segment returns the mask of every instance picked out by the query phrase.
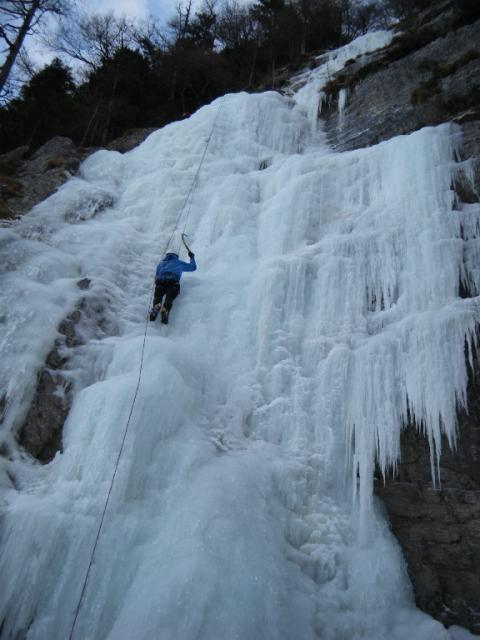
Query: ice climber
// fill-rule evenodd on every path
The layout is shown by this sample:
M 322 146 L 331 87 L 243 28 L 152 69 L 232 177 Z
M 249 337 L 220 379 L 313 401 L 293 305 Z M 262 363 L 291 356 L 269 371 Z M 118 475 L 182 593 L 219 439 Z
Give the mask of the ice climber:
M 155 289 L 153 306 L 150 315 L 150 320 L 154 321 L 157 317 L 161 309 L 161 322 L 168 325 L 168 317 L 173 301 L 178 295 L 180 291 L 180 280 L 181 276 L 184 271 L 195 271 L 197 267 L 194 254 L 190 249 L 188 255 L 190 259 L 190 264 L 179 259 L 178 254 L 172 252 L 168 252 L 158 265 L 156 270 L 155 281 Z M 165 299 L 162 307 L 162 300 L 165 295 Z

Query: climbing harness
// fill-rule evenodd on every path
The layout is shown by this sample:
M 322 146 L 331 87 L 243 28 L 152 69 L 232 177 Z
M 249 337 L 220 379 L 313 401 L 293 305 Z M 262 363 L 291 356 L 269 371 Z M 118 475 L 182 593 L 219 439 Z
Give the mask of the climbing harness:
M 87 585 L 104 522 L 108 506 L 120 461 L 122 456 L 129 428 L 140 386 L 143 367 L 146 341 L 149 320 L 148 313 L 146 315 L 138 376 L 135 390 L 125 428 L 123 434 L 120 448 L 116 458 L 113 474 L 110 483 L 95 539 L 90 556 L 89 562 L 76 608 L 71 629 L 69 636 L 69 640 L 73 639 L 78 616 L 83 603 Z M 190 201 L 187 211 L 181 236 L 181 241 L 189 252 L 190 250 L 184 238 L 188 236 L 185 233 L 192 205 L 193 197 L 199 175 L 212 137 L 215 130 L 219 114 L 224 104 L 225 96 L 223 96 L 218 107 L 210 133 L 206 141 L 205 147 L 198 167 L 189 190 L 177 219 L 173 230 L 168 240 L 162 255 L 166 253 L 178 228 L 183 215 L 186 209 L 188 201 Z M 154 282 L 151 287 L 148 310 L 151 306 L 154 294 Z

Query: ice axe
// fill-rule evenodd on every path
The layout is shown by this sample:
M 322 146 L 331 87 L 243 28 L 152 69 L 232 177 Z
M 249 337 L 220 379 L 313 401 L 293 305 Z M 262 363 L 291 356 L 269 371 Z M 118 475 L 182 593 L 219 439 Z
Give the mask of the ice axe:
M 185 238 L 189 238 L 188 237 L 186 233 L 182 233 L 181 236 L 182 241 L 186 249 L 188 254 L 193 253 L 187 243 L 185 239 Z

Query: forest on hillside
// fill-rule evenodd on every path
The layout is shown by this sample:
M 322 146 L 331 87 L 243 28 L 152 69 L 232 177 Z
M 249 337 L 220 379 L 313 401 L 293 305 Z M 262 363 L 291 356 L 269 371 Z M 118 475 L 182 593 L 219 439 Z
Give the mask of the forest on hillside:
M 158 127 L 182 117 L 225 92 L 254 89 L 262 85 L 276 88 L 279 67 L 302 60 L 309 54 L 338 46 L 375 27 L 382 27 L 398 19 L 408 20 L 409 14 L 431 4 L 433 0 L 260 0 L 248 4 L 233 0 L 205 0 L 196 11 L 190 0 L 180 5 L 166 25 L 158 25 L 153 19 L 141 22 L 110 14 L 82 14 L 64 0 L 2 0 L 0 7 L 0 39 L 4 58 L 0 73 L 1 106 L 0 111 L 0 153 L 25 144 L 33 151 L 54 135 L 69 136 L 79 146 L 102 146 L 131 128 L 142 127 Z M 37 32 L 48 13 L 56 16 L 56 28 L 43 38 L 56 57 L 41 70 L 34 69 L 24 52 L 24 41 L 28 34 Z M 16 65 L 21 67 L 26 81 L 18 88 L 12 81 Z

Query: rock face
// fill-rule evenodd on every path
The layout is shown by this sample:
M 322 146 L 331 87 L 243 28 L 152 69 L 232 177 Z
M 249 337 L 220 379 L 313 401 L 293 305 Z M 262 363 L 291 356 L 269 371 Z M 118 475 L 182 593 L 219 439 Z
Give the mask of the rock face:
M 469 412 L 459 415 L 459 435 L 454 452 L 450 449 L 447 442 L 443 442 L 440 463 L 441 488 L 433 486 L 430 467 L 430 452 L 425 438 L 411 425 L 402 436 L 402 460 L 395 478 L 389 477 L 385 485 L 379 482 L 375 492 L 385 501 L 392 528 L 404 551 L 418 606 L 447 625 L 459 624 L 480 635 L 480 403 L 480 382 L 472 374 L 469 386 Z
M 336 149 L 345 150 L 368 146 L 392 137 L 446 121 L 458 122 L 463 137 L 462 158 L 471 160 L 473 180 L 460 175 L 454 186 L 460 208 L 465 203 L 478 201 L 480 192 L 480 3 L 444 0 L 419 17 L 412 29 L 399 36 L 385 49 L 352 61 L 329 82 L 322 111 L 329 140 Z M 469 385 L 469 413 L 459 415 L 459 432 L 456 450 L 452 452 L 445 441 L 439 467 L 442 486 L 433 487 L 428 444 L 414 426 L 409 426 L 402 436 L 402 458 L 395 477 L 377 483 L 376 492 L 385 503 L 393 531 L 404 551 L 418 606 L 446 624 L 459 624 L 480 635 L 480 383 L 477 366 Z M 460 295 L 470 296 L 479 293 L 464 291 Z M 339 105 L 346 105 L 340 113 Z
M 27 147 L 20 147 L 0 157 L 0 167 L 4 168 L 5 173 L 10 173 L 11 177 L 0 176 L 0 218 L 13 218 L 26 212 L 35 205 L 49 196 L 70 177 L 76 172 L 80 163 L 80 156 L 71 139 L 57 136 L 42 146 L 28 159 L 21 161 L 25 156 Z
M 106 145 L 106 149 L 118 151 L 122 153 L 128 152 L 143 142 L 149 135 L 155 131 L 155 128 L 139 128 L 137 129 L 133 129 L 126 132 L 120 137 Z
M 41 369 L 37 375 L 37 383 L 34 397 L 24 423 L 17 436 L 19 444 L 35 458 L 44 463 L 51 461 L 57 452 L 62 450 L 61 442 L 63 425 L 68 414 L 70 399 L 71 384 L 65 374 L 64 370 L 68 362 L 71 350 L 82 342 L 76 330 L 82 315 L 80 309 L 86 303 L 82 300 L 77 308 L 62 321 L 58 328 L 58 337 L 45 362 L 45 367 Z M 78 287 L 84 289 L 89 287 L 90 281 L 85 279 L 78 282 Z
M 76 348 L 90 338 L 94 337 L 99 338 L 114 332 L 116 328 L 105 322 L 103 311 L 103 302 L 95 295 L 84 295 L 80 300 L 76 309 L 63 320 L 58 327 L 59 336 L 48 355 L 44 367 L 38 372 L 35 393 L 23 425 L 18 433 L 17 439 L 20 445 L 32 456 L 43 464 L 50 462 L 58 451 L 62 451 L 62 436 L 63 426 L 68 414 L 71 402 L 72 383 L 69 371 L 70 360 Z M 91 283 L 89 279 L 85 278 L 77 282 L 78 288 L 84 291 L 89 290 Z
M 81 161 L 92 153 L 99 149 L 93 148 L 76 148 L 72 140 L 68 138 L 58 136 L 51 139 L 29 157 L 29 147 L 25 146 L 20 147 L 0 156 L 0 220 L 11 219 L 26 213 L 34 206 L 52 194 L 67 180 L 76 173 Z M 119 138 L 109 143 L 105 148 L 123 153 L 129 151 L 143 142 L 155 129 L 151 128 L 129 130 Z
M 29 153 L 29 148 L 27 145 L 23 145 L 12 150 L 4 154 L 0 155 L 0 174 L 9 176 L 17 170 L 21 165 L 25 157 Z
M 429 125 L 469 115 L 478 119 L 480 81 L 478 75 L 480 67 L 480 49 L 479 36 L 480 4 L 475 19 L 469 14 L 462 13 L 455 0 L 446 0 L 436 5 L 440 15 L 428 20 L 429 15 L 423 15 L 423 22 L 410 31 L 398 34 L 388 46 L 381 50 L 348 61 L 346 67 L 332 78 L 326 89 L 328 99 L 323 111 L 332 144 L 338 148 L 358 148 Z M 347 105 L 343 119 L 338 112 L 338 96 L 342 89 L 346 91 Z
M 398 35 L 389 46 L 380 51 L 352 60 L 345 69 L 332 78 L 327 88 L 322 114 L 325 119 L 328 138 L 333 147 L 342 150 L 364 147 L 398 135 L 408 133 L 425 126 L 450 121 L 458 122 L 463 129 L 466 157 L 473 157 L 476 167 L 476 191 L 480 186 L 480 142 L 479 133 L 480 111 L 480 4 L 472 9 L 455 0 L 447 0 L 437 3 L 431 12 L 422 15 L 411 31 Z M 341 114 L 339 108 L 339 96 L 346 101 Z

